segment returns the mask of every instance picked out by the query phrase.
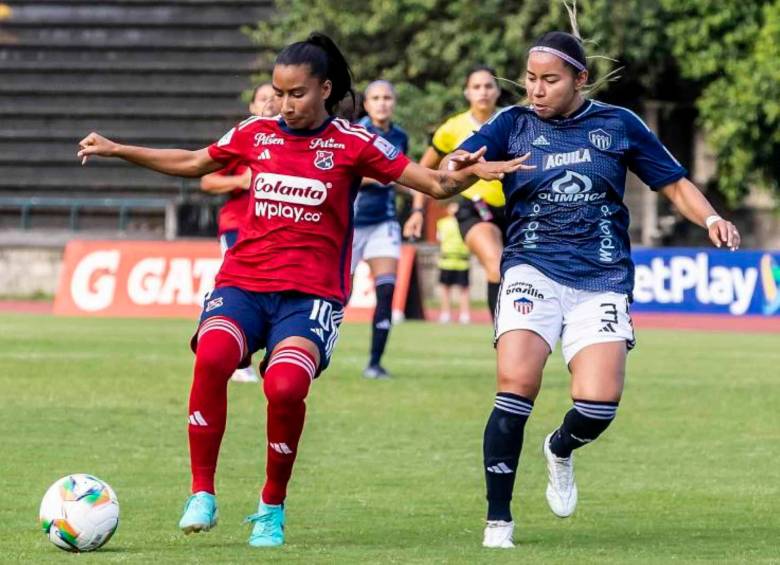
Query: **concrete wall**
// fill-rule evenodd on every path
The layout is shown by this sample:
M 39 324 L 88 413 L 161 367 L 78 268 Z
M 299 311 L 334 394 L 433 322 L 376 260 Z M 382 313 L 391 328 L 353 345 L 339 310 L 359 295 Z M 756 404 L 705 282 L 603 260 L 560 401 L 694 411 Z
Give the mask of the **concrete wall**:
M 42 294 L 53 295 L 56 291 L 63 253 L 63 247 L 21 247 L 0 247 L 0 296 L 11 296 L 20 298 L 31 297 Z

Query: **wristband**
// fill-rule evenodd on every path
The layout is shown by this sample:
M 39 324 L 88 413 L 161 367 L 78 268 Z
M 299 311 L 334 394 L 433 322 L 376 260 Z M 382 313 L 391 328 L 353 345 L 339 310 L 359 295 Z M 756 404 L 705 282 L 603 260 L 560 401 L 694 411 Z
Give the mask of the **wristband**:
M 424 208 L 412 208 L 411 213 L 415 213 L 418 212 L 422 214 L 424 214 Z
M 707 217 L 705 221 L 705 226 L 706 224 L 707 229 L 710 229 L 712 225 L 718 221 L 722 220 L 722 217 L 718 215 L 712 215 L 708 217 Z

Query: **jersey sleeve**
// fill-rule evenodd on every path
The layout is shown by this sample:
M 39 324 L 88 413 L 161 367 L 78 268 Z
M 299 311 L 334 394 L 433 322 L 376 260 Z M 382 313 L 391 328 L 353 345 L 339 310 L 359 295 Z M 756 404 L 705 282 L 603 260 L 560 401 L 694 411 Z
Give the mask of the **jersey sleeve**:
M 508 147 L 509 135 L 512 129 L 513 123 L 513 119 L 510 112 L 511 108 L 508 108 L 498 113 L 481 127 L 478 131 L 474 133 L 460 144 L 457 149 L 473 152 L 484 146 L 486 150 L 484 158 L 488 161 L 506 160 L 508 153 Z
M 372 178 L 385 185 L 391 183 L 399 178 L 410 161 L 398 148 L 380 136 L 374 135 L 372 139 L 365 144 L 358 156 L 356 163 L 356 175 Z
M 653 190 L 657 190 L 687 175 L 687 171 L 675 158 L 640 118 L 631 112 L 625 110 L 623 120 L 625 124 L 629 143 L 629 148 L 627 154 L 627 166 L 633 172 L 646 184 Z
M 250 118 L 232 128 L 226 133 L 216 142 L 207 147 L 208 151 L 211 158 L 216 161 L 227 164 L 233 161 L 241 160 L 245 151 L 246 145 L 245 141 L 246 135 L 242 127 L 250 124 L 246 123 L 253 118 Z

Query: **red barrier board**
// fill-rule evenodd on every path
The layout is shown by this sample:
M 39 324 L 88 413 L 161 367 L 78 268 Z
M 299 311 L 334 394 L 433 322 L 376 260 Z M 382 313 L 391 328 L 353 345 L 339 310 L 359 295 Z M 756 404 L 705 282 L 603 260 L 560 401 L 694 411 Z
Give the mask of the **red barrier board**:
M 214 279 L 222 261 L 218 244 L 214 242 L 102 241 L 72 241 L 66 246 L 53 312 L 59 315 L 123 316 L 142 317 L 197 317 L 201 309 L 203 298 L 213 287 Z
M 116 241 L 87 241 L 73 240 L 66 247 L 53 312 L 58 315 L 77 315 L 124 317 L 181 317 L 194 318 L 199 315 L 205 295 L 213 289 L 214 280 L 222 261 L 218 244 L 214 242 Z M 353 294 L 348 313 L 354 319 L 366 319 L 375 306 L 374 287 L 367 265 L 361 264 L 355 273 Z M 415 248 L 404 244 L 399 264 L 397 288 L 393 308 L 403 313 L 413 268 Z

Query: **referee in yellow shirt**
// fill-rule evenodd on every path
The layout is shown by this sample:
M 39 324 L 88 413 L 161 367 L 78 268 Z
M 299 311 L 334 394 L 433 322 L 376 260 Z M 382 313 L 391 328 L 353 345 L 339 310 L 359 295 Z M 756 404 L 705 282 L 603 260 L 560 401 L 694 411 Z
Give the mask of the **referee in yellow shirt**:
M 461 234 L 468 248 L 478 259 L 485 270 L 488 283 L 487 296 L 491 317 L 495 314 L 496 301 L 500 280 L 500 260 L 503 249 L 503 234 L 505 230 L 504 206 L 505 202 L 501 181 L 478 181 L 458 197 L 459 208 L 456 217 Z M 432 138 L 432 144 L 423 155 L 420 164 L 430 168 L 437 168 L 442 158 L 453 151 L 467 138 L 491 118 L 496 111 L 501 91 L 495 78 L 495 72 L 492 68 L 480 65 L 471 69 L 466 78 L 464 95 L 470 105 L 468 110 L 452 117 L 437 129 Z M 411 215 L 404 227 L 404 237 L 421 237 L 422 232 L 425 196 L 415 192 Z

